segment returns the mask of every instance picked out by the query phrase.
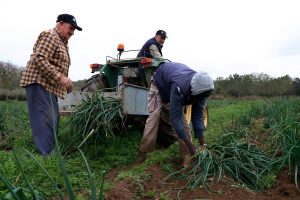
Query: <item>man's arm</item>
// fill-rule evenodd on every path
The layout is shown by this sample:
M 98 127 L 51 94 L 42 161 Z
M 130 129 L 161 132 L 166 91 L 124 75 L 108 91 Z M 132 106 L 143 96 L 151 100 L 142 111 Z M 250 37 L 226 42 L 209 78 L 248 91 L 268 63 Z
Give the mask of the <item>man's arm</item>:
M 170 117 L 172 124 L 177 134 L 180 139 L 187 139 L 187 136 L 185 132 L 183 123 L 182 119 L 183 111 L 183 99 L 182 101 L 180 90 L 179 92 L 176 84 L 172 84 L 171 88 L 170 103 Z
M 204 137 L 204 128 L 205 130 L 203 119 L 203 110 L 205 105 L 206 99 L 206 97 L 200 97 L 196 102 L 192 104 L 192 121 L 194 133 L 196 138 L 203 139 Z
M 149 48 L 150 54 L 151 54 L 153 58 L 162 58 L 162 56 L 159 51 L 156 45 L 152 44 L 152 46 L 151 44 Z
M 192 141 L 188 138 L 187 134 L 184 129 L 183 119 L 183 106 L 184 104 L 183 99 L 182 99 L 180 90 L 178 89 L 176 84 L 172 84 L 171 89 L 170 108 L 170 116 L 172 124 L 179 138 L 182 139 L 189 151 L 191 155 L 194 155 L 196 152 L 197 151 L 195 146 L 193 145 Z

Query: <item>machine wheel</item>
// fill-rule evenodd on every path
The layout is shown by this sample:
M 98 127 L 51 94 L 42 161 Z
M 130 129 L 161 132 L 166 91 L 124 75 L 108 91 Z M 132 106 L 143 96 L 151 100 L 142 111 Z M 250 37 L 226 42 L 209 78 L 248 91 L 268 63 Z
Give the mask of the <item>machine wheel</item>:
M 206 130 L 208 126 L 208 106 L 206 103 L 203 109 L 203 116 L 204 126 Z M 190 105 L 186 106 L 186 108 L 185 113 L 188 124 L 191 125 L 191 119 L 192 109 L 192 105 Z

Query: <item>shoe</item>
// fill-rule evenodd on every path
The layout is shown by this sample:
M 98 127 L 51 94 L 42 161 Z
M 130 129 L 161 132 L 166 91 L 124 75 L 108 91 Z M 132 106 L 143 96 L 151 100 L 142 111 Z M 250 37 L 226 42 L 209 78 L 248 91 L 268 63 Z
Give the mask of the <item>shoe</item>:
M 136 161 L 138 163 L 143 163 L 147 158 L 147 154 L 143 152 L 139 152 L 138 157 Z

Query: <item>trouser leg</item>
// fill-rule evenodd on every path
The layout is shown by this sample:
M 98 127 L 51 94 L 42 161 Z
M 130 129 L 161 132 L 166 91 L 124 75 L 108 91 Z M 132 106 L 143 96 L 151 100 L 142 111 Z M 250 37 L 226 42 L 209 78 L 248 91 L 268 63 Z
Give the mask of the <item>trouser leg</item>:
M 143 137 L 140 144 L 139 151 L 143 153 L 147 153 L 155 150 L 159 124 L 160 118 L 160 114 L 162 105 L 161 100 L 158 89 L 154 83 L 152 83 L 149 90 L 148 101 L 148 107 L 149 115 L 146 121 Z
M 43 155 L 47 155 L 51 153 L 54 145 L 54 134 L 58 132 L 59 118 L 59 112 L 57 100 L 57 97 L 45 90 L 41 85 L 37 84 L 33 84 L 26 87 L 26 91 L 28 107 L 29 118 L 33 136 L 33 140 L 39 153 Z
M 140 152 L 147 153 L 155 150 L 158 130 L 160 118 L 160 109 L 158 109 L 153 112 L 149 114 L 145 127 L 142 140 L 141 141 L 139 149 Z
M 186 116 L 183 114 L 182 120 L 183 122 L 185 132 L 187 136 L 187 140 L 191 142 L 192 144 L 192 138 L 190 126 L 187 121 Z M 188 148 L 183 140 L 179 138 L 179 147 L 180 151 L 183 156 L 191 154 L 190 153 Z

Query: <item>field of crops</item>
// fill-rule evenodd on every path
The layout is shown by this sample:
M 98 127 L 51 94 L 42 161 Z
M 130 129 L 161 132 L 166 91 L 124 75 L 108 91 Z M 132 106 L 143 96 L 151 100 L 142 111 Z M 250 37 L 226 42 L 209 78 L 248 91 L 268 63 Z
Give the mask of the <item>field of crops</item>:
M 118 199 L 113 197 L 114 190 L 120 181 L 127 180 L 134 185 L 124 197 L 119 195 L 119 199 L 186 199 L 194 195 L 190 192 L 200 189 L 215 193 L 214 185 L 227 180 L 233 181 L 232 187 L 254 192 L 260 192 L 272 189 L 275 185 L 280 173 L 285 170 L 295 190 L 288 198 L 292 199 L 296 195 L 295 199 L 300 197 L 299 186 L 300 148 L 300 102 L 298 98 L 289 99 L 231 100 L 209 100 L 209 124 L 206 133 L 208 148 L 197 154 L 190 168 L 184 170 L 180 169 L 180 158 L 178 145 L 174 144 L 167 148 L 158 150 L 150 154 L 145 162 L 141 164 L 134 163 L 137 157 L 139 144 L 143 131 L 140 126 L 131 126 L 122 131 L 123 126 L 113 126 L 120 121 L 109 118 L 119 116 L 119 112 L 111 114 L 110 108 L 120 106 L 110 101 L 111 105 L 106 108 L 109 115 L 99 114 L 93 118 L 61 117 L 60 128 L 56 138 L 56 150 L 49 157 L 42 157 L 37 154 L 33 145 L 27 113 L 26 102 L 7 101 L 0 104 L 0 199 Z M 156 188 L 146 188 L 153 178 L 146 170 L 153 169 L 153 166 L 157 166 L 166 174 L 158 181 L 166 181 L 171 185 L 179 181 L 185 184 L 179 187 L 175 186 L 164 190 Z M 88 109 L 94 109 L 93 103 L 87 102 Z M 224 200 L 227 191 L 223 191 Z M 103 106 L 98 101 L 97 107 Z M 218 197 L 214 196 L 214 199 L 223 199 Z M 226 196 L 232 198 L 237 196 Z M 206 197 L 211 197 L 207 193 Z M 105 119 L 105 123 L 101 124 Z

